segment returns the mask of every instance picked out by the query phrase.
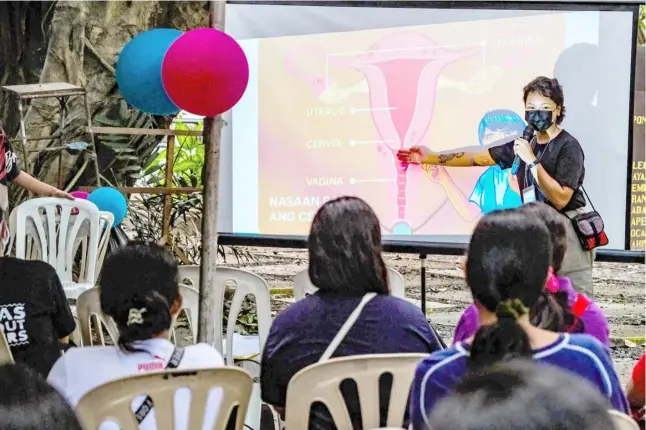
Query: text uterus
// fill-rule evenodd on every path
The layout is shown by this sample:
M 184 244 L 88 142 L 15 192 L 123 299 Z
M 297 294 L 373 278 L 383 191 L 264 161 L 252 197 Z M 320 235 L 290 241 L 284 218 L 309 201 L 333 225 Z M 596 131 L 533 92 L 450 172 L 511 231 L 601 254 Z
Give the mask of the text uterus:
M 457 61 L 480 54 L 482 48 L 476 45 L 464 46 L 454 48 L 438 46 L 430 39 L 420 34 L 408 32 L 388 35 L 375 44 L 367 51 L 353 58 L 350 66 L 362 72 L 368 81 L 371 112 L 378 134 L 393 155 L 393 159 L 397 170 L 397 213 L 398 223 L 406 223 L 406 205 L 407 173 L 408 165 L 399 163 L 394 155 L 398 149 L 422 144 L 426 141 L 434 110 L 437 82 L 442 69 L 446 66 Z

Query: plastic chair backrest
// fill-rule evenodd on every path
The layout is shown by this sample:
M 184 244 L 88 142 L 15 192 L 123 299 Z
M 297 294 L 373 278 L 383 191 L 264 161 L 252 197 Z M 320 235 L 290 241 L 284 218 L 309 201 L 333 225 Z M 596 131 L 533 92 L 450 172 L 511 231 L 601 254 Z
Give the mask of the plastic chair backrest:
M 8 343 L 4 330 L 0 329 L 0 365 L 9 364 L 13 364 L 14 362 L 13 356 Z
M 182 310 L 186 313 L 188 320 L 189 326 L 194 342 L 196 342 L 197 335 L 199 304 L 199 293 L 197 289 L 185 284 L 180 284 L 179 287 L 182 298 Z M 171 330 L 171 337 L 177 342 L 175 338 L 176 334 L 174 329 L 175 321 L 173 321 L 173 327 Z
M 38 234 L 33 220 L 29 220 L 27 224 L 25 233 L 26 237 L 26 251 L 24 260 L 39 260 L 41 254 L 39 246 L 40 242 L 38 239 Z M 9 220 L 10 240 L 7 249 L 10 255 L 14 249 L 17 225 L 17 211 L 15 208 L 10 214 Z
M 379 381 L 383 374 L 392 374 L 392 385 L 388 407 L 387 427 L 402 427 L 408 405 L 409 392 L 417 365 L 427 354 L 376 354 L 335 358 L 311 365 L 301 370 L 293 376 L 288 385 L 286 400 L 286 416 L 285 429 L 295 428 L 302 429 L 308 428 L 311 404 L 321 402 L 327 407 L 337 428 L 352 428 L 351 418 L 340 390 L 341 381 L 349 379 L 356 381 L 363 428 L 380 428 L 380 404 Z
M 269 287 L 266 281 L 256 274 L 240 269 L 224 267 L 217 267 L 214 287 L 216 294 L 216 310 L 222 310 L 215 317 L 215 347 L 222 352 L 222 315 L 224 311 L 224 295 L 227 285 L 235 284 L 235 289 L 228 317 L 226 337 L 226 352 L 225 357 L 227 365 L 233 365 L 234 361 L 233 352 L 233 336 L 237 319 L 242 307 L 242 303 L 247 295 L 254 295 L 257 311 L 259 344 L 261 352 L 267 339 L 271 322 L 271 311 Z
M 84 272 L 87 280 L 95 280 L 95 276 L 99 241 L 99 210 L 94 204 L 86 200 L 71 200 L 49 197 L 33 199 L 26 201 L 16 208 L 16 257 L 25 259 L 27 248 L 27 230 L 29 223 L 33 221 L 36 232 L 39 248 L 41 252 L 40 259 L 48 263 L 54 267 L 63 284 L 73 282 L 72 273 L 76 240 L 84 235 L 89 236 L 87 256 L 84 260 L 86 265 Z M 86 230 L 80 231 L 85 222 L 90 223 Z M 78 215 L 72 215 L 73 209 L 78 209 Z
M 318 289 L 312 284 L 309 278 L 308 269 L 304 269 L 295 275 L 293 282 L 293 291 L 295 300 L 300 300 L 308 294 L 314 294 Z M 404 280 L 401 274 L 393 268 L 387 267 L 387 271 L 388 281 L 391 293 L 391 295 L 396 297 L 405 298 L 405 285 Z
M 252 378 L 242 369 L 230 367 L 224 368 L 193 370 L 176 370 L 141 374 L 109 382 L 90 391 L 81 398 L 76 409 L 77 414 L 85 430 L 98 430 L 103 421 L 115 421 L 122 430 L 139 430 L 132 408 L 133 400 L 143 394 L 150 396 L 155 406 L 151 413 L 155 416 L 156 430 L 173 430 L 175 422 L 175 395 L 178 389 L 188 388 L 190 392 L 190 403 L 188 429 L 204 429 L 204 417 L 209 398 L 209 393 L 213 388 L 221 387 L 221 400 L 213 430 L 225 430 L 230 415 L 237 406 L 235 430 L 242 430 L 252 388 Z
M 114 215 L 110 212 L 104 211 L 100 211 L 100 233 L 99 246 L 94 280 L 88 280 L 85 271 L 87 266 L 85 260 L 87 256 L 88 237 L 85 236 L 77 240 L 76 249 L 80 246 L 82 246 L 80 273 L 79 274 L 79 283 L 96 283 L 98 279 L 109 244 L 111 231 L 114 221 Z M 75 250 L 74 255 L 78 252 Z
M 633 418 L 623 413 L 616 410 L 609 410 L 609 413 L 614 425 L 615 430 L 639 430 L 639 426 Z
M 178 266 L 179 276 L 179 281 L 183 284 L 187 284 L 186 281 L 188 279 L 190 286 L 197 290 L 199 289 L 200 271 L 200 265 L 182 265 Z
M 116 345 L 119 337 L 117 326 L 111 317 L 103 313 L 100 302 L 100 292 L 99 288 L 95 287 L 85 291 L 78 296 L 76 306 L 77 318 L 83 346 L 92 346 L 93 344 L 91 329 L 93 325 L 100 340 L 101 345 L 105 345 L 102 327 L 105 327 L 111 339 L 112 344 Z

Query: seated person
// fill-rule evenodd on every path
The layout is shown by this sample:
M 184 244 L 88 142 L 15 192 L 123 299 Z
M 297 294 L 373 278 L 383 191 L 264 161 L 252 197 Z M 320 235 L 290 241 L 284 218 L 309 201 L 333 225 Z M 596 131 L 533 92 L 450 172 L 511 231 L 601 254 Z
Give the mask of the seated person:
M 341 197 L 324 204 L 314 217 L 308 239 L 310 280 L 319 291 L 291 305 L 277 316 L 270 330 L 261 361 L 261 398 L 280 412 L 284 412 L 287 387 L 290 380 L 298 371 L 319 361 L 326 350 L 336 337 L 342 326 L 363 300 L 369 300 L 345 337 L 337 338 L 340 342 L 330 357 L 338 357 L 368 354 L 401 353 L 429 353 L 442 348 L 426 318 L 419 308 L 406 300 L 389 295 L 386 266 L 382 258 L 380 224 L 374 211 L 363 201 L 354 197 Z M 335 427 L 326 408 L 314 406 L 311 413 L 309 429 L 330 429 Z M 355 428 L 359 428 L 360 414 L 358 400 L 344 389 L 343 393 L 350 404 L 350 412 Z M 383 405 L 389 400 L 385 388 L 382 392 Z
M 76 406 L 83 395 L 95 388 L 113 380 L 154 370 L 160 371 L 166 368 L 191 369 L 200 369 L 224 366 L 223 356 L 210 345 L 198 344 L 177 349 L 168 339 L 173 317 L 181 310 L 182 300 L 179 290 L 177 264 L 170 252 L 154 243 L 133 242 L 115 251 L 106 258 L 100 278 L 100 298 L 102 311 L 114 319 L 119 331 L 118 346 L 97 346 L 71 349 L 55 363 L 47 380 L 63 394 L 71 405 Z M 176 402 L 178 422 L 186 423 L 189 411 L 189 392 L 179 392 Z M 140 426 L 142 430 L 156 429 L 154 413 L 144 414 Z M 210 406 L 206 423 L 214 423 L 218 409 Z M 142 408 L 142 398 L 133 410 Z
M 556 333 L 533 326 L 528 313 L 541 296 L 549 273 L 553 247 L 545 223 L 519 209 L 494 212 L 483 217 L 478 223 L 471 238 L 466 261 L 466 279 L 479 313 L 480 327 L 474 336 L 445 350 L 436 352 L 420 362 L 413 381 L 410 414 L 414 430 L 429 428 L 428 417 L 439 400 L 447 396 L 466 373 L 503 361 L 522 357 L 553 365 L 577 374 L 591 382 L 600 393 L 609 400 L 610 405 L 625 414 L 629 409 L 608 351 L 597 339 L 585 334 Z
M 527 360 L 518 360 L 507 363 L 495 365 L 473 373 L 457 384 L 452 394 L 439 401 L 430 414 L 428 430 L 439 429 L 464 430 L 608 430 L 615 428 L 608 412 L 608 403 L 588 381 L 552 366 L 540 365 Z
M 640 424 L 640 428 L 644 429 L 646 423 L 645 416 L 646 391 L 645 387 L 646 381 L 645 369 L 646 361 L 646 354 L 643 354 L 634 368 L 632 374 L 631 380 L 628 382 L 626 392 L 631 410 L 636 421 Z
M 62 286 L 55 269 L 46 262 L 32 260 L 28 261 L 2 255 L 4 248 L 0 243 L 0 327 L 4 332 L 15 361 L 22 363 L 36 370 L 41 376 L 46 377 L 53 365 L 60 356 L 69 336 L 75 330 L 75 322 Z
M 568 278 L 558 277 L 553 274 L 560 271 L 567 245 L 566 228 L 565 222 L 569 222 L 553 208 L 541 202 L 533 202 L 522 206 L 518 209 L 544 222 L 549 231 L 553 246 L 551 267 L 552 271 L 542 295 L 530 311 L 530 320 L 534 326 L 556 332 L 585 333 L 594 336 L 604 345 L 609 346 L 609 327 L 605 314 L 598 304 L 585 296 L 576 292 Z M 454 342 L 461 342 L 473 336 L 479 327 L 479 319 L 478 310 L 475 304 L 471 304 L 461 317 L 455 329 Z
M 61 395 L 53 388 L 35 371 L 25 366 L 18 364 L 0 366 L 0 406 L 0 428 L 15 430 L 83 430 L 74 412 Z

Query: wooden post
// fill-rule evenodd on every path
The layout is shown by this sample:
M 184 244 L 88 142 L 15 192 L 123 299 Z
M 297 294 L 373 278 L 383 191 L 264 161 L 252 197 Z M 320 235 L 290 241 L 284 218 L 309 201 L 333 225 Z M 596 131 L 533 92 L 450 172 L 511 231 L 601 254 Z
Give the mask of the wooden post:
M 163 225 L 162 241 L 163 243 L 172 245 L 171 231 L 171 225 L 172 194 L 164 194 L 163 213 L 162 221 Z M 173 187 L 174 152 L 175 140 L 175 136 L 170 135 L 167 139 L 165 174 L 165 187 L 169 189 Z
M 222 121 L 220 117 L 204 118 L 203 142 L 205 149 L 205 162 L 202 181 L 203 182 L 202 242 L 199 292 L 198 341 L 212 345 L 221 353 L 223 349 L 222 338 L 222 314 L 224 295 L 224 291 L 216 291 L 214 287 L 218 254 L 217 250 L 218 246 L 217 239 L 218 203 L 220 148 Z M 224 29 L 225 12 L 226 0 L 210 0 L 210 27 Z

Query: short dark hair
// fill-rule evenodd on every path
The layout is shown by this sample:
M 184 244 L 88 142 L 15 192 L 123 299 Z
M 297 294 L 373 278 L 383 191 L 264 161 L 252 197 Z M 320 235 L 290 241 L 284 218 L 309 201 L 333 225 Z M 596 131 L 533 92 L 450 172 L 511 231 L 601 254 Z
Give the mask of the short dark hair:
M 558 429 L 563 430 L 604 430 L 614 428 L 611 417 L 607 412 L 610 408 L 608 402 L 587 380 L 553 366 L 544 365 L 527 360 L 518 360 L 485 368 L 465 377 L 453 390 L 453 394 L 440 400 L 433 410 L 429 418 L 429 427 L 434 429 L 471 430 L 506 430 L 521 429 L 544 430 Z
M 126 351 L 133 351 L 132 342 L 149 339 L 170 328 L 172 323 L 171 306 L 179 295 L 178 272 L 177 263 L 170 252 L 157 244 L 144 242 L 131 242 L 125 246 L 116 250 L 106 258 L 100 277 L 100 297 L 102 310 L 114 319 L 119 329 L 119 346 Z M 142 322 L 128 324 L 131 309 L 145 309 L 142 315 Z
M 381 232 L 378 218 L 370 206 L 364 201 L 356 197 L 341 197 L 325 203 L 318 211 L 314 217 L 308 239 L 309 261 L 308 273 L 311 281 L 321 292 L 352 296 L 359 296 L 371 292 L 388 295 L 387 269 L 382 257 Z
M 517 209 L 508 209 L 490 213 L 481 218 L 474 231 L 468 249 L 466 267 L 466 280 L 474 298 L 490 312 L 498 314 L 497 322 L 491 325 L 481 326 L 476 333 L 471 349 L 470 358 L 470 366 L 477 367 L 513 358 L 532 356 L 531 347 L 526 333 L 508 313 L 498 312 L 501 303 L 517 299 L 524 306 L 531 309 L 542 294 L 552 258 L 552 246 L 547 228 L 543 222 Z
M 561 124 L 565 117 L 566 111 L 564 103 L 564 94 L 562 86 L 559 84 L 558 80 L 554 78 L 553 79 L 543 76 L 541 76 L 536 78 L 524 87 L 523 92 L 523 102 L 526 102 L 529 94 L 533 92 L 539 94 L 552 100 L 557 106 L 561 108 L 560 113 L 556 119 L 556 124 Z
M 20 430 L 38 430 L 42 429 L 55 430 L 82 430 L 81 425 L 72 409 L 61 395 L 33 370 L 20 364 L 0 365 L 0 384 L 2 388 L 0 392 L 0 428 Z

